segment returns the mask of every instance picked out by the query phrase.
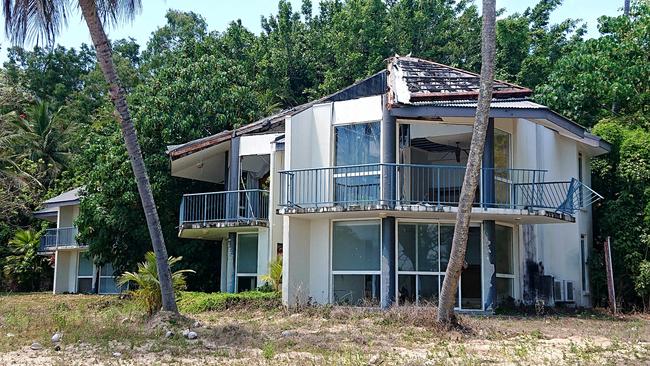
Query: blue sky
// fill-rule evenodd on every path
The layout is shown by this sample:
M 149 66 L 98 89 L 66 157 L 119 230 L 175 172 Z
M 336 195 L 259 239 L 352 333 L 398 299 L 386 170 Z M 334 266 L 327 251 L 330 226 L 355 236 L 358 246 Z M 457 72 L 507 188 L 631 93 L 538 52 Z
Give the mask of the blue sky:
M 260 15 L 268 15 L 277 12 L 277 0 L 143 0 L 143 9 L 132 24 L 122 24 L 119 28 L 109 29 L 107 33 L 111 39 L 116 39 L 132 37 L 144 48 L 151 33 L 161 26 L 165 24 L 164 14 L 169 8 L 195 12 L 202 15 L 207 21 L 210 30 L 223 31 L 231 20 L 240 19 L 247 28 L 256 33 L 260 32 Z M 561 7 L 553 13 L 552 22 L 558 22 L 567 18 L 579 18 L 587 23 L 590 37 L 597 37 L 597 18 L 602 15 L 620 15 L 623 1 L 601 0 L 565 0 Z M 89 34 L 85 25 L 78 14 L 74 14 L 70 20 L 68 26 L 57 39 L 57 43 L 70 47 L 78 48 L 82 43 L 91 43 Z M 516 12 L 520 12 L 538 2 L 534 0 L 497 0 L 497 7 L 506 9 L 508 14 Z M 4 24 L 0 29 L 0 62 L 4 62 L 6 58 L 6 48 L 11 45 L 4 35 Z M 296 10 L 300 8 L 302 0 L 290 0 Z M 316 9 L 318 0 L 312 0 Z M 34 45 L 26 45 L 28 49 Z M 474 1 L 480 5 L 480 0 Z

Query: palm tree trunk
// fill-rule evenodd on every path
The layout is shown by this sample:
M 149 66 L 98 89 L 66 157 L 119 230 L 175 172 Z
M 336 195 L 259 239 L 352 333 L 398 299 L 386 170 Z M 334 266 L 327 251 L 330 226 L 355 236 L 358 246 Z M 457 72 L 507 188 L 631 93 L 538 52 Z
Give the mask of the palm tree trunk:
M 460 196 L 450 257 L 441 291 L 438 313 L 438 322 L 448 324 L 455 321 L 454 306 L 458 283 L 465 258 L 472 205 L 477 188 L 486 136 L 494 75 L 495 43 L 495 0 L 483 0 L 482 48 L 482 64 L 480 78 L 480 88 L 472 137 L 466 170 Z
M 121 84 L 113 63 L 111 47 L 98 14 L 94 0 L 80 0 L 79 4 L 90 33 L 97 54 L 97 58 L 105 78 L 109 86 L 109 94 L 119 116 L 120 126 L 135 177 L 139 193 L 142 203 L 154 252 L 155 252 L 162 296 L 162 308 L 166 311 L 178 312 L 173 290 L 170 269 L 167 261 L 168 257 L 161 228 L 159 217 L 156 208 L 148 176 L 126 100 L 126 94 Z

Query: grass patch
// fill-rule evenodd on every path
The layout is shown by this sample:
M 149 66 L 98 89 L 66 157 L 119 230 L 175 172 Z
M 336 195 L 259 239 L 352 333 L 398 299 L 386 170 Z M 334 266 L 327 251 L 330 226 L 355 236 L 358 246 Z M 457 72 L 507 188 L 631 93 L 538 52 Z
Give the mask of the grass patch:
M 271 309 L 280 307 L 281 303 L 280 294 L 273 292 L 267 292 L 252 291 L 240 293 L 213 293 L 191 292 L 182 292 L 178 305 L 180 312 L 194 314 L 210 311 L 220 311 L 233 308 L 244 308 Z

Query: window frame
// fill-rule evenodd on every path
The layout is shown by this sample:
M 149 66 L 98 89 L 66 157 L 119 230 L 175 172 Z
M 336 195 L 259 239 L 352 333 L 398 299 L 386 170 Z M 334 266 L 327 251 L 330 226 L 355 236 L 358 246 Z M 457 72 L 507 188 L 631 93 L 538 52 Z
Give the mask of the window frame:
M 259 273 L 257 272 L 259 268 L 259 232 L 241 232 L 237 233 L 235 253 L 235 269 L 234 267 L 235 275 L 235 281 L 234 288 L 237 289 L 239 288 L 239 277 L 250 278 L 255 278 L 256 287 L 257 287 L 258 281 Z M 246 235 L 255 235 L 257 239 L 256 243 L 257 243 L 256 269 L 256 273 L 247 273 L 249 272 L 241 273 L 239 271 L 239 262 L 238 264 L 240 249 L 240 236 L 244 236 Z
M 399 275 L 414 275 L 416 279 L 415 284 L 415 288 L 416 292 L 415 297 L 415 305 L 419 307 L 420 276 L 438 276 L 438 294 L 440 294 L 446 272 L 441 270 L 440 246 L 441 240 L 441 232 L 440 227 L 443 225 L 455 225 L 455 221 L 445 220 L 414 219 L 405 218 L 395 220 L 395 239 L 395 278 L 394 278 L 396 293 L 399 292 Z M 399 271 L 399 224 L 434 224 L 438 225 L 438 272 L 426 271 Z M 484 311 L 484 303 L 485 295 L 483 286 L 484 278 L 484 271 L 483 260 L 484 256 L 483 233 L 483 225 L 479 222 L 470 222 L 470 227 L 479 227 L 481 240 L 479 244 L 480 249 L 481 281 L 481 308 L 477 309 L 465 308 L 462 307 L 462 272 L 458 282 L 457 296 L 455 310 L 469 311 Z M 418 236 L 416 230 L 416 241 L 415 245 L 416 249 L 416 264 L 419 259 L 418 246 Z
M 516 230 L 516 226 L 512 224 L 503 222 L 496 222 L 495 225 L 509 228 L 512 230 L 511 241 L 511 256 L 513 263 L 512 262 L 513 274 L 501 273 L 497 272 L 496 267 L 496 261 L 495 263 L 494 272 L 496 278 L 508 279 L 512 281 L 512 291 L 510 296 L 514 299 L 517 299 L 518 291 L 518 286 L 517 282 L 519 271 L 518 260 L 519 256 L 518 245 L 518 230 Z M 496 233 L 496 226 L 495 228 L 495 235 Z M 495 254 L 498 255 L 498 252 Z M 495 245 L 496 248 L 496 242 Z
M 88 259 L 91 263 L 92 269 L 91 275 L 87 276 L 80 276 L 79 274 L 81 258 L 86 252 L 87 251 L 78 251 L 77 253 L 76 270 L 75 293 L 79 293 L 79 280 L 82 279 L 90 279 L 91 281 L 91 288 L 92 290 L 94 279 L 94 274 L 96 271 L 96 267 L 92 260 Z
M 589 252 L 587 236 L 586 234 L 580 234 L 581 266 L 581 279 L 582 295 L 590 295 L 589 270 L 588 264 L 589 258 Z
M 102 275 L 102 269 L 105 267 L 100 265 L 99 270 L 99 275 L 98 282 L 97 286 L 99 295 L 100 294 L 118 294 L 122 292 L 123 291 L 119 291 L 120 286 L 118 285 L 116 280 L 116 276 L 112 275 Z M 101 282 L 102 284 L 102 279 L 110 279 L 115 281 L 115 286 L 118 291 L 116 292 L 103 292 Z
M 329 241 L 329 303 L 336 304 L 334 296 L 334 276 L 339 275 L 377 275 L 381 284 L 381 279 L 382 275 L 381 270 L 381 259 L 383 239 L 382 220 L 377 218 L 356 218 L 352 219 L 334 219 L 330 220 Z M 376 222 L 379 228 L 379 255 L 380 261 L 378 270 L 333 270 L 334 262 L 334 225 L 339 222 Z M 383 288 L 380 284 L 378 300 L 381 301 Z

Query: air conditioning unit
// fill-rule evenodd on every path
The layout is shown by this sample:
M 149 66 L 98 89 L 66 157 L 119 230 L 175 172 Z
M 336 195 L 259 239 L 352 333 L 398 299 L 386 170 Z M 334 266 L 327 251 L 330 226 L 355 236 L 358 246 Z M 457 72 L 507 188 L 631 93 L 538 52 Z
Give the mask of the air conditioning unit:
M 574 281 L 563 280 L 559 280 L 555 279 L 553 288 L 554 300 L 556 302 L 566 302 L 570 303 L 575 302 L 575 286 Z

